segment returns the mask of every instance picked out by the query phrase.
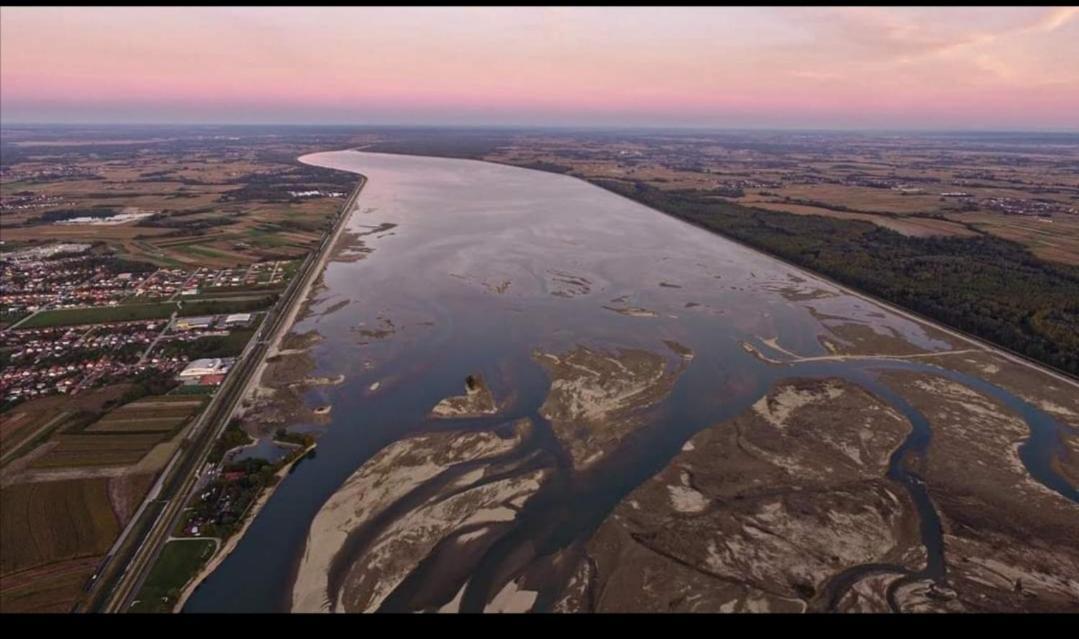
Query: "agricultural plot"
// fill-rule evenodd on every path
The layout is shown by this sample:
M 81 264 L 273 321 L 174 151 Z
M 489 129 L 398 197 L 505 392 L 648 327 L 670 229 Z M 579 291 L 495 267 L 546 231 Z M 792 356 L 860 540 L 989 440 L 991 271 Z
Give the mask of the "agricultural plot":
M 33 613 L 67 613 L 81 596 L 88 580 L 102 559 L 100 555 L 47 564 L 40 567 L 0 577 L 0 613 L 10 612 Z
M 96 433 L 103 432 L 112 433 L 171 432 L 187 420 L 188 413 L 176 416 L 156 417 L 143 416 L 126 419 L 116 419 L 100 420 L 87 428 L 85 432 Z
M 89 433 L 127 433 L 150 432 L 166 433 L 173 432 L 197 414 L 204 402 L 200 399 L 189 399 L 185 398 L 180 401 L 170 399 L 165 401 L 158 397 L 152 397 L 127 404 L 109 413 L 85 429 Z
M 270 258 L 302 256 L 314 247 L 348 191 L 356 185 L 354 176 L 300 164 L 294 158 L 309 152 L 360 141 L 361 136 L 347 133 L 334 134 L 332 142 L 325 133 L 298 132 L 281 136 L 249 133 L 225 146 L 205 135 L 206 131 L 195 127 L 159 136 L 151 135 L 116 145 L 101 140 L 100 131 L 71 129 L 63 133 L 64 139 L 43 146 L 34 140 L 19 140 L 4 157 L 7 165 L 2 183 L 6 193 L 30 193 L 42 203 L 39 207 L 3 210 L 6 241 L 24 241 L 62 238 L 74 241 L 104 241 L 133 259 L 165 266 L 239 266 Z M 97 224 L 51 224 L 58 210 L 99 207 L 149 214 L 137 221 L 105 226 Z M 57 163 L 63 163 L 72 175 L 49 175 Z M 48 132 L 13 132 L 8 135 L 36 137 Z M 266 237 L 252 237 L 251 230 L 269 229 Z M 309 197 L 294 197 L 292 192 L 319 192 Z
M 31 450 L 37 445 L 47 440 L 52 433 L 59 432 L 80 420 L 79 415 L 84 412 L 92 413 L 102 411 L 107 405 L 118 401 L 132 387 L 127 384 L 117 384 L 83 393 L 75 397 L 55 396 L 34 399 L 0 415 L 0 464 L 6 464 Z
M 0 612 L 68 612 L 83 593 L 86 583 L 121 530 L 109 494 L 109 480 L 101 478 L 16 484 L 0 489 L 0 579 Z
M 203 358 L 234 357 L 240 355 L 250 339 L 254 334 L 255 328 L 232 330 L 227 336 L 208 336 L 189 341 L 166 341 L 156 352 L 163 355 L 184 354 L 193 359 Z
M 122 304 L 115 306 L 58 309 L 41 312 L 25 321 L 19 328 L 35 328 L 84 325 L 113 322 L 165 319 L 175 312 L 182 317 L 257 311 L 271 306 L 276 299 L 276 294 L 271 292 L 235 299 L 218 299 L 184 302 L 179 308 L 175 301 L 156 303 Z
M 58 445 L 31 463 L 30 467 L 37 469 L 97 466 L 112 466 L 129 465 L 137 463 L 157 444 L 167 438 L 164 433 L 143 433 L 93 433 L 61 434 L 53 438 Z
M 59 409 L 36 412 L 18 410 L 5 414 L 0 426 L 0 461 L 7 461 L 21 446 L 32 438 L 45 436 L 59 427 L 70 413 Z
M 50 310 L 39 313 L 22 324 L 19 328 L 35 328 L 92 324 L 111 322 L 161 319 L 168 318 L 176 308 L 176 304 L 172 302 L 167 303 L 129 304 L 111 306 Z
M 184 397 L 199 396 L 208 396 L 213 394 L 218 387 L 214 385 L 208 385 L 192 384 L 190 385 L 182 385 L 170 392 L 170 396 Z
M 214 299 L 229 298 L 248 295 L 265 295 L 278 293 L 285 288 L 285 284 L 281 283 L 272 285 L 268 284 L 255 286 L 233 287 L 214 287 L 203 290 L 200 290 L 199 294 L 190 298 L 186 298 L 185 301 L 196 301 L 208 299 Z
M 107 551 L 120 530 L 109 498 L 106 478 L 94 478 L 17 484 L 0 489 L 0 504 L 4 515 L 0 520 L 0 572 L 6 581 L 9 575 L 55 562 L 101 555 Z

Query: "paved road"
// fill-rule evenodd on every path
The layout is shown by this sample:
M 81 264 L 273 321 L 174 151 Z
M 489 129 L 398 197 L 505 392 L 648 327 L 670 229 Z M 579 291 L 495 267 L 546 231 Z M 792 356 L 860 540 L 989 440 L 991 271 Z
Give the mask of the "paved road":
M 7 327 L 4 331 L 9 331 L 13 330 L 17 328 L 22 324 L 28 321 L 34 317 L 45 309 L 44 307 L 41 307 L 36 310 Z
M 123 532 L 93 579 L 87 603 L 82 609 L 88 611 L 122 612 L 127 610 L 176 525 L 198 481 L 197 470 L 202 469 L 216 441 L 225 427 L 271 345 L 291 327 L 292 321 L 346 223 L 365 182 L 362 178 L 339 214 L 333 230 L 324 239 L 317 252 L 308 256 L 275 308 L 270 310 L 260 329 L 248 344 L 222 386 L 200 416 L 192 425 L 179 450 L 160 477 L 128 527 Z
M 143 353 L 138 361 L 138 365 L 144 363 L 148 356 L 158 343 L 172 327 L 176 319 L 177 311 L 174 311 L 163 329 L 155 338 Z

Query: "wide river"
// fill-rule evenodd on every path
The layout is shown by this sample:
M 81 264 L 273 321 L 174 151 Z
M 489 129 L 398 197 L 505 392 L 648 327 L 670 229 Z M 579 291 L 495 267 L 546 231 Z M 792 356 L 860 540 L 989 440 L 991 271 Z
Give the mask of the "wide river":
M 430 425 L 425 416 L 440 399 L 461 393 L 465 375 L 481 371 L 497 397 L 513 397 L 506 419 L 535 413 L 550 384 L 532 355 L 534 348 L 561 354 L 580 344 L 598 348 L 638 348 L 665 353 L 664 339 L 690 347 L 695 355 L 643 436 L 624 446 L 555 504 L 548 498 L 537 516 L 561 518 L 557 533 L 532 541 L 550 549 L 588 535 L 627 493 L 663 467 L 695 432 L 743 412 L 782 377 L 842 376 L 868 387 L 909 417 L 916 428 L 903 449 L 924 449 L 930 433 L 923 417 L 875 379 L 882 368 L 943 371 L 912 360 L 822 360 L 781 367 L 759 360 L 742 345 L 776 337 L 784 348 L 804 356 L 829 355 L 818 340 L 834 319 L 865 325 L 930 351 L 970 346 L 946 343 L 914 322 L 742 246 L 571 177 L 475 161 L 339 151 L 305 156 L 303 162 L 367 175 L 368 181 L 346 228 L 360 234 L 369 252 L 364 258 L 331 261 L 310 313 L 293 331 L 317 330 L 325 339 L 311 349 L 318 375 L 345 375 L 344 384 L 311 389 L 310 405 L 333 404 L 331 424 L 321 427 L 317 455 L 300 463 L 282 482 L 236 549 L 188 600 L 185 612 L 287 611 L 291 586 L 312 520 L 323 504 L 355 470 L 385 445 Z M 1025 418 L 1032 431 L 1022 459 L 1035 479 L 1075 500 L 1075 491 L 1048 467 L 1061 425 L 1028 404 L 984 380 L 949 370 L 945 375 L 996 397 Z M 897 462 L 892 477 L 906 484 L 919 508 L 933 576 L 934 541 L 941 533 L 931 506 Z

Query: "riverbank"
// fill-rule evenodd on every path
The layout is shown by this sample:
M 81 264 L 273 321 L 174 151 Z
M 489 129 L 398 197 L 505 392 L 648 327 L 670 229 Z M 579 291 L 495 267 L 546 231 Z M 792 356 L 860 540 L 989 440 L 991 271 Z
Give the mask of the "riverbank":
M 317 443 L 312 443 L 291 461 L 283 465 L 274 475 L 277 481 L 271 486 L 264 489 L 246 515 L 243 526 L 227 540 L 223 548 L 219 548 L 211 559 L 185 587 L 171 612 L 180 612 L 188 599 L 205 579 L 232 553 L 244 536 L 248 528 L 274 493 L 277 487 L 291 469 L 317 447 Z
M 307 315 L 313 298 L 323 286 L 324 271 L 328 262 L 354 243 L 340 241 L 356 208 L 358 199 L 367 183 L 367 178 L 360 174 L 358 185 L 350 199 L 351 203 L 345 206 L 331 236 L 325 240 L 328 250 L 322 251 L 309 276 L 297 293 L 300 302 L 289 307 L 281 321 L 281 330 L 271 337 L 267 352 L 243 391 L 241 415 L 247 415 L 252 408 L 257 406 L 261 397 L 278 395 L 279 388 L 265 384 L 267 373 L 274 371 L 272 365 L 287 360 L 282 368 L 295 372 L 302 372 L 301 377 L 306 378 L 306 373 L 314 367 L 307 350 L 320 340 L 315 336 L 299 337 L 303 345 L 290 344 L 290 349 L 282 349 L 282 345 L 288 338 L 295 342 L 298 337 L 291 332 L 298 319 Z M 290 469 L 316 447 L 318 443 L 313 443 L 275 473 L 278 482 L 262 491 L 246 517 L 242 528 L 229 538 L 225 544 L 186 587 L 173 610 L 180 611 L 193 592 L 231 553 L 243 538 L 247 530 Z M 304 388 L 297 388 L 297 382 L 286 383 L 297 401 Z M 298 408 L 293 400 L 290 414 Z M 257 445 L 259 439 L 255 437 L 250 446 Z
M 265 357 L 251 377 L 243 392 L 241 401 L 245 403 L 256 396 L 268 361 L 281 354 L 281 345 L 286 336 L 290 335 L 297 318 L 306 315 L 314 292 L 322 286 L 324 269 L 329 260 L 337 256 L 341 249 L 340 240 L 357 205 L 358 200 L 367 182 L 367 177 L 359 174 L 359 182 L 351 198 L 351 203 L 345 206 L 331 236 L 327 239 L 325 245 L 330 249 L 321 252 L 317 262 L 310 268 L 313 275 L 304 282 L 297 298 L 300 302 L 289 307 L 281 321 L 282 330 L 272 337 Z M 302 162 L 305 155 L 297 159 Z
M 1055 500 L 1051 440 L 1029 437 L 1019 443 L 1023 469 L 1038 485 L 978 470 L 1002 459 L 979 446 L 956 451 L 933 446 L 975 438 L 961 427 L 990 409 L 932 381 L 951 374 L 959 384 L 1003 398 L 1005 410 L 1022 412 L 1031 431 L 1052 435 L 1061 428 L 1033 405 L 1079 414 L 1070 386 L 943 336 L 933 329 L 828 286 L 760 254 L 582 182 L 478 162 L 340 152 L 318 163 L 369 175 L 362 215 L 400 224 L 367 261 L 335 264 L 300 330 L 317 329 L 325 341 L 310 352 L 320 376 L 348 373 L 341 389 L 307 401 L 336 404 L 319 444 L 329 453 L 293 474 L 236 551 L 187 602 L 187 611 L 480 611 L 499 608 L 516 591 L 515 610 L 591 609 L 590 596 L 558 605 L 578 584 L 594 582 L 592 567 L 609 584 L 594 601 L 603 609 L 800 610 L 849 606 L 851 587 L 871 598 L 890 587 L 868 572 L 883 564 L 917 575 L 940 565 L 939 540 L 970 519 L 970 510 L 924 508 L 889 472 L 898 467 L 925 481 L 930 506 L 960 499 L 974 487 L 1023 499 Z M 526 443 L 491 458 L 471 456 L 472 438 L 488 438 L 523 417 L 534 425 Z M 904 610 L 953 588 L 962 605 L 977 605 L 982 586 L 968 578 L 895 594 Z M 483 377 L 499 410 L 492 416 L 487 398 L 459 394 L 466 374 Z M 1023 552 L 1060 540 L 1041 529 L 1007 539 Z M 1063 595 L 1023 576 L 1023 586 L 1045 610 Z M 1013 588 L 993 583 L 989 609 L 1012 609 Z M 893 389 L 881 379 L 884 370 L 911 372 L 919 384 Z M 1003 529 L 1014 519 L 999 507 L 978 529 Z M 1029 407 L 995 385 L 1003 382 L 1035 400 Z M 943 559 L 955 565 L 982 553 L 974 538 L 971 553 Z M 1071 577 L 1071 549 L 1060 549 L 1064 574 Z M 644 318 L 604 308 L 652 310 Z M 944 462 L 964 464 L 963 473 L 945 473 Z M 774 363 L 743 350 L 750 342 Z M 1010 421 L 1008 447 L 1022 434 Z M 920 439 L 934 426 L 941 430 L 932 440 Z M 1030 573 L 1022 563 L 1005 569 Z
M 261 398 L 277 395 L 280 389 L 265 385 L 267 373 L 273 373 L 277 363 L 282 363 L 284 369 L 296 373 L 303 379 L 314 366 L 307 350 L 320 340 L 318 335 L 297 336 L 292 331 L 296 322 L 306 316 L 313 298 L 323 285 L 323 277 L 326 265 L 352 243 L 340 241 L 357 206 L 357 201 L 367 182 L 367 178 L 360 174 L 359 181 L 348 203 L 343 208 L 332 233 L 322 245 L 329 248 L 320 252 L 319 256 L 297 294 L 298 303 L 290 306 L 281 319 L 277 333 L 270 337 L 266 355 L 259 363 L 242 392 L 240 417 L 247 416 L 253 407 L 257 407 Z M 227 540 L 224 548 L 219 549 L 193 580 L 186 586 L 172 611 L 181 611 L 188 599 L 198 587 L 232 552 L 243 538 L 247 530 L 293 466 L 308 455 L 318 444 L 312 443 L 275 473 L 276 482 L 262 491 L 246 516 L 243 526 Z M 298 401 L 303 390 L 293 381 L 285 384 L 293 397 L 288 414 L 294 413 L 303 403 Z M 242 449 L 259 444 L 259 437 L 248 434 L 254 441 L 238 448 Z M 289 343 L 287 349 L 282 348 L 287 339 Z

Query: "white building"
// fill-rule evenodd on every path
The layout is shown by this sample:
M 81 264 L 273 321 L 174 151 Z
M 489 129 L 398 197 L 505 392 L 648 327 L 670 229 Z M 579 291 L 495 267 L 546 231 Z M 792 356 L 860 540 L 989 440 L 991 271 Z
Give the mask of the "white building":
M 235 314 L 231 314 L 226 317 L 224 321 L 225 326 L 242 325 L 246 325 L 251 322 L 252 316 L 250 313 L 239 313 Z
M 208 358 L 195 360 L 191 362 L 178 374 L 181 379 L 200 377 L 208 375 L 223 374 L 227 373 L 232 361 L 227 361 L 221 358 Z
M 205 317 L 196 317 L 180 318 L 176 320 L 175 327 L 179 330 L 206 329 L 210 328 L 212 325 L 215 318 L 211 316 Z

